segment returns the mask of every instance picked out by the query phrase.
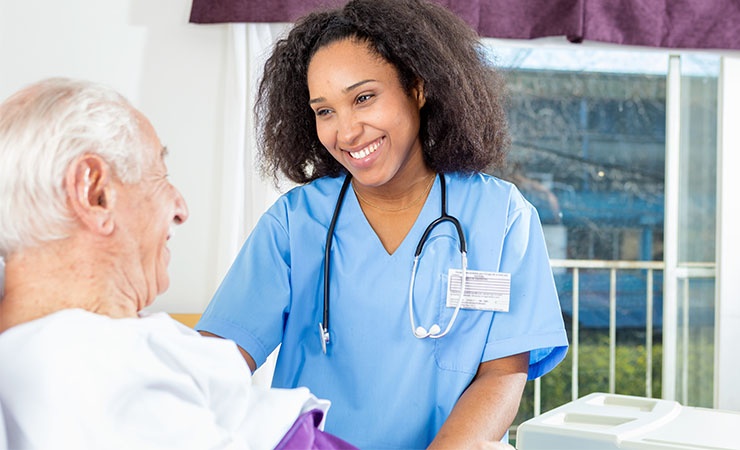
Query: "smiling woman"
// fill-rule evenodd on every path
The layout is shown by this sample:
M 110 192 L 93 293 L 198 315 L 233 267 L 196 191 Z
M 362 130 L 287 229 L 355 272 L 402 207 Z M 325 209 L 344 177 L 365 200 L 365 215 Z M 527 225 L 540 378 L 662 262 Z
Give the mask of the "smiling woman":
M 419 132 L 420 111 L 425 102 L 422 86 L 416 86 L 407 94 L 401 84 L 394 66 L 378 57 L 367 43 L 359 40 L 345 39 L 322 47 L 314 55 L 308 67 L 307 78 L 311 106 L 316 113 L 316 133 L 323 146 L 351 174 L 353 191 L 361 201 L 364 214 L 388 253 L 394 253 L 412 226 L 422 206 L 421 201 L 429 191 L 434 180 L 434 172 L 425 164 Z M 350 59 L 358 62 L 352 65 L 344 65 L 339 62 Z

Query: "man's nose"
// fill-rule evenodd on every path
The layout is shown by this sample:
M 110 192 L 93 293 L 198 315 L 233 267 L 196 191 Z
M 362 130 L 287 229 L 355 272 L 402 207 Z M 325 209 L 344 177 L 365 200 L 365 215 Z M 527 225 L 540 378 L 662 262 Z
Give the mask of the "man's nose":
M 174 187 L 176 196 L 175 201 L 175 207 L 173 221 L 177 226 L 183 223 L 187 220 L 189 216 L 189 212 L 186 201 L 179 191 Z

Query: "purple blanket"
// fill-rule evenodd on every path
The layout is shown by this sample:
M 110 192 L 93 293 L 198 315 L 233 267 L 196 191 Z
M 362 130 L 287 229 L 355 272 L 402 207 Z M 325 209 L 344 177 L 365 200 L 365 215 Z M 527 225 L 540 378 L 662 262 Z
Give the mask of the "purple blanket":
M 295 422 L 277 446 L 275 450 L 324 450 L 355 449 L 357 448 L 339 438 L 323 431 L 318 429 L 318 425 L 322 422 L 323 412 L 316 409 L 302 414 Z

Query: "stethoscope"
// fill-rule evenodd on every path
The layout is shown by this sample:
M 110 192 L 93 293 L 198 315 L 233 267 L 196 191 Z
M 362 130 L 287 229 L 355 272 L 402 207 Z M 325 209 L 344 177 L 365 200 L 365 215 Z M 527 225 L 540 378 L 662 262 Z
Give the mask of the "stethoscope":
M 427 226 L 418 243 L 415 252 L 409 290 L 409 314 L 411 329 L 415 337 L 420 339 L 429 338 L 435 339 L 443 337 L 449 333 L 457 317 L 463 301 L 466 280 L 467 260 L 466 242 L 463 230 L 457 218 L 448 214 L 446 207 L 446 186 L 445 177 L 442 173 L 440 177 L 441 197 L 441 215 Z M 428 329 L 421 326 L 416 326 L 414 315 L 413 296 L 414 287 L 419 260 L 425 243 L 434 228 L 444 222 L 449 222 L 453 224 L 457 231 L 459 241 L 461 257 L 461 283 L 460 292 L 454 312 L 447 326 L 442 333 L 439 324 L 434 324 Z M 323 322 L 319 323 L 320 338 L 323 351 L 326 355 L 326 349 L 329 342 L 330 278 L 330 254 L 336 222 L 347 190 L 351 182 L 351 175 L 348 174 L 343 182 L 327 233 L 323 271 L 324 275 L 324 291 Z

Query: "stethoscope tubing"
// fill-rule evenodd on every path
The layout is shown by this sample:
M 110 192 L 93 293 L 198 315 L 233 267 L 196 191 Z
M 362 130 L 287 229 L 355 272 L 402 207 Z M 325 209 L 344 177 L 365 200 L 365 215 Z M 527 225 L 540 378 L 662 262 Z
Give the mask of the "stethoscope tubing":
M 351 175 L 347 174 L 342 186 L 336 203 L 331 221 L 328 229 L 325 247 L 324 266 L 324 290 L 323 321 L 319 325 L 321 336 L 323 353 L 326 353 L 326 346 L 329 342 L 329 311 L 330 299 L 329 295 L 330 289 L 330 260 L 331 248 L 335 227 L 344 198 L 352 179 Z
M 449 333 L 456 319 L 461 308 L 464 295 L 467 271 L 467 245 L 462 227 L 458 219 L 448 214 L 446 206 L 446 184 L 444 174 L 440 174 L 440 183 L 441 215 L 429 224 L 422 235 L 416 248 L 412 270 L 412 274 L 409 289 L 409 299 L 408 304 L 410 323 L 414 336 L 420 339 L 427 338 L 437 339 L 443 337 Z M 461 256 L 461 264 L 462 274 L 460 293 L 454 312 L 444 331 L 440 333 L 441 329 L 438 324 L 434 324 L 428 329 L 416 325 L 414 317 L 413 294 L 418 264 L 424 246 L 429 236 L 435 227 L 443 222 L 451 222 L 456 229 L 459 241 Z
M 409 311 L 411 328 L 414 336 L 420 339 L 427 338 L 437 339 L 446 335 L 451 329 L 461 308 L 465 288 L 467 264 L 467 245 L 462 227 L 457 218 L 448 214 L 446 206 L 446 184 L 444 174 L 440 174 L 441 202 L 441 215 L 427 226 L 416 248 L 409 288 Z M 439 325 L 435 324 L 428 330 L 422 327 L 416 327 L 414 318 L 413 297 L 414 286 L 418 264 L 423 247 L 434 228 L 444 222 L 451 222 L 456 229 L 458 235 L 461 255 L 462 276 L 460 294 L 454 311 L 449 323 L 442 334 Z M 324 290 L 323 321 L 319 323 L 319 329 L 321 336 L 322 351 L 326 354 L 327 348 L 330 338 L 329 330 L 330 310 L 330 259 L 332 241 L 336 224 L 343 201 L 351 181 L 351 174 L 347 174 L 341 188 L 327 233 L 324 261 Z

